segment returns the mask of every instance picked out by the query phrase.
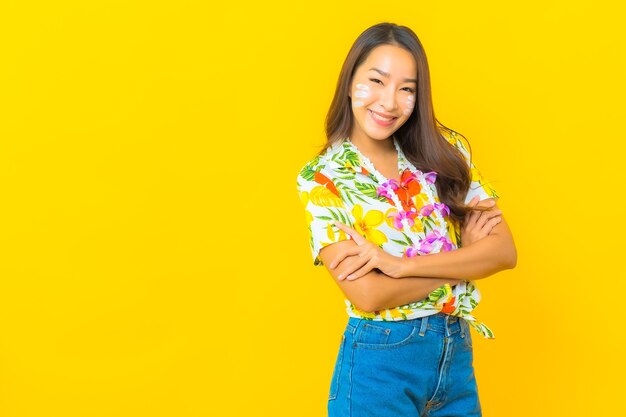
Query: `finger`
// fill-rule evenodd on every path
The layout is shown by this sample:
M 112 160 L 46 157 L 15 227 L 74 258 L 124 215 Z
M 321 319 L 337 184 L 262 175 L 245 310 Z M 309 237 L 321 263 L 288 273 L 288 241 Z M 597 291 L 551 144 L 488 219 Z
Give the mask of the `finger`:
M 471 225 L 473 225 L 476 221 L 480 213 L 476 210 L 471 210 L 466 216 L 465 224 L 466 226 Z
M 494 206 L 496 204 L 495 199 L 491 198 L 487 198 L 489 199 L 480 200 L 476 205 L 476 207 L 479 207 L 490 208 Z
M 352 281 L 357 279 L 364 275 L 370 271 L 374 268 L 373 261 L 369 261 L 369 262 L 359 269 L 346 277 L 346 280 Z
M 358 246 L 354 246 L 344 250 L 337 254 L 337 255 L 329 265 L 329 269 L 334 269 L 339 263 L 343 261 L 346 257 L 355 255 L 359 254 L 362 250 L 362 248 Z
M 361 245 L 368 241 L 355 230 L 346 225 L 343 224 L 337 221 L 334 221 L 333 224 L 337 227 L 342 230 L 349 235 L 350 235 L 357 245 Z
M 336 278 L 340 281 L 346 279 L 347 276 L 350 275 L 359 268 L 366 264 L 369 260 L 368 258 L 355 258 L 354 262 L 350 264 L 351 265 Z
M 502 221 L 502 217 L 496 217 L 489 220 L 482 229 L 487 235 L 490 234 L 494 227 Z
M 499 210 L 495 210 L 491 211 L 492 210 L 484 212 L 483 212 L 481 216 L 477 221 L 477 225 L 480 227 L 484 227 L 484 226 L 487 222 L 493 218 L 500 217 L 503 211 Z

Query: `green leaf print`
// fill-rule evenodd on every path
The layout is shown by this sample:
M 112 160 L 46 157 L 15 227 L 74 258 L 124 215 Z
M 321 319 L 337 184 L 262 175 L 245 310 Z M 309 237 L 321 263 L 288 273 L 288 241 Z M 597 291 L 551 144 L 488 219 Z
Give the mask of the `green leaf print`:
M 309 181 L 314 179 L 314 175 L 316 171 L 311 169 L 309 164 L 301 171 L 301 175 L 305 180 Z
M 402 232 L 402 233 L 404 236 L 409 246 L 413 245 L 413 241 L 412 240 L 406 233 Z
M 327 216 L 316 216 L 315 218 L 322 220 L 329 221 L 335 220 L 331 217 Z
M 355 185 L 358 190 L 367 196 L 375 200 L 385 202 L 388 200 L 383 196 L 379 196 L 377 193 L 377 187 L 372 184 L 363 183 L 357 182 L 355 181 Z
M 341 222 L 345 224 L 350 224 L 350 223 L 346 217 L 345 217 L 341 211 L 338 211 L 339 214 L 341 218 Z
M 432 230 L 435 228 L 434 220 L 431 217 L 427 216 L 422 218 L 422 222 L 424 223 L 425 228 L 429 228 L 427 229 Z
M 364 203 L 368 203 L 368 201 L 364 199 L 357 194 L 353 196 L 355 197 L 355 198 Z
M 446 295 L 447 291 L 445 287 L 443 286 L 436 289 L 429 294 L 428 299 L 433 302 L 435 302 L 441 298 Z
M 346 148 L 346 150 L 341 154 L 341 158 L 342 160 L 350 163 L 353 167 L 361 165 L 360 164 L 359 158 L 358 156 L 355 152 L 348 148 Z

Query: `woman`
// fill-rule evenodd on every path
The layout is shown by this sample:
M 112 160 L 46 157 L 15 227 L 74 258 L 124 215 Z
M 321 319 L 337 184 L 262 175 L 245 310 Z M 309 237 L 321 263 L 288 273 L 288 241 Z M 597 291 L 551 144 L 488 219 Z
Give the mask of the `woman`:
M 330 387 L 328 410 L 330 416 L 480 416 L 481 410 L 474 373 L 470 325 L 486 338 L 493 338 L 493 332 L 471 315 L 481 297 L 473 281 L 516 266 L 516 251 L 510 231 L 495 201 L 498 196 L 473 165 L 468 145 L 459 134 L 443 126 L 434 116 L 426 56 L 418 38 L 409 28 L 389 23 L 382 23 L 369 28 L 355 41 L 342 68 L 334 98 L 326 120 L 327 143 L 323 150 L 303 167 L 298 176 L 298 190 L 304 206 L 310 233 L 310 244 L 315 265 L 324 265 L 345 295 L 349 319 L 342 337 Z

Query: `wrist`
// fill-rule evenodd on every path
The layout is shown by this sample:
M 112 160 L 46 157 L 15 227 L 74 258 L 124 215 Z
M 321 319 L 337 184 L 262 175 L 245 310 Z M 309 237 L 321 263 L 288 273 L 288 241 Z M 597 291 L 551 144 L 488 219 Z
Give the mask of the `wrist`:
M 413 258 L 405 257 L 401 257 L 400 260 L 400 270 L 399 277 L 402 278 L 415 276 L 420 275 L 415 272 L 416 261 L 417 257 L 411 257 Z

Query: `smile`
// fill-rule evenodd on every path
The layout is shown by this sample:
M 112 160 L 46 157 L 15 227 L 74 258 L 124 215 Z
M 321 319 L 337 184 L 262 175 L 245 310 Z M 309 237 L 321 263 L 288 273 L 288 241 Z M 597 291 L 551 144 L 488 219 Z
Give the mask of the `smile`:
M 368 112 L 374 121 L 378 124 L 386 127 L 392 125 L 397 118 L 398 117 L 383 117 L 376 113 L 368 109 Z

